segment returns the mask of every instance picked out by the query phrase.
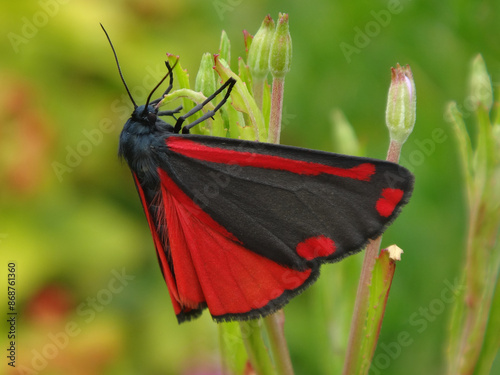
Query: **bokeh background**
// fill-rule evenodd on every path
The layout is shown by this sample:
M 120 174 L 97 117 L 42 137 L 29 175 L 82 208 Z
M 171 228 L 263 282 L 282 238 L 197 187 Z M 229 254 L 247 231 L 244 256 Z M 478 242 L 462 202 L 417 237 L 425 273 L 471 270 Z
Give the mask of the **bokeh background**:
M 17 262 L 17 369 L 30 369 L 39 374 L 216 374 L 219 367 L 217 328 L 206 312 L 200 320 L 178 326 L 157 262 L 150 234 L 128 168 L 117 160 L 118 136 L 131 108 L 119 79 L 113 57 L 99 23 L 104 23 L 118 52 L 123 72 L 138 102 L 143 102 L 147 91 L 164 73 L 164 53 L 169 52 L 181 56 L 181 63 L 191 74 L 192 85 L 203 52 L 217 53 L 221 29 L 227 32 L 232 42 L 232 65 L 245 54 L 242 29 L 254 34 L 267 13 L 276 20 L 279 12 L 289 13 L 293 45 L 293 64 L 285 85 L 285 120 L 281 143 L 335 152 L 331 116 L 333 108 L 340 108 L 352 124 L 367 156 L 384 158 L 389 139 L 383 120 L 391 65 L 411 64 L 417 88 L 417 124 L 402 153 L 402 163 L 416 174 L 414 198 L 384 236 L 383 245 L 397 243 L 406 253 L 398 265 L 376 354 L 380 366 L 371 373 L 398 374 L 440 374 L 444 373 L 446 333 L 451 311 L 450 297 L 457 286 L 463 258 L 466 222 L 463 186 L 453 133 L 443 114 L 446 102 L 456 100 L 471 123 L 466 80 L 471 59 L 479 52 L 483 55 L 494 83 L 500 78 L 500 1 L 406 0 L 374 1 L 196 0 L 127 0 L 108 2 L 92 0 L 2 2 L 0 6 L 1 53 L 0 62 L 0 204 L 1 276 L 6 274 L 8 260 Z M 318 296 L 316 285 L 292 301 L 285 309 L 287 338 L 297 374 L 328 374 L 328 357 L 314 355 L 329 345 L 327 340 L 344 340 L 336 335 L 336 328 L 316 324 L 317 316 L 309 311 Z M 340 291 L 344 283 L 332 283 L 321 290 Z M 7 346 L 6 327 L 1 333 L 2 351 Z M 328 265 L 323 273 L 335 273 L 335 265 Z M 345 276 L 357 280 L 357 271 Z M 1 369 L 8 367 L 2 355 Z M 353 294 L 352 287 L 341 292 Z M 494 366 L 500 373 L 499 359 Z

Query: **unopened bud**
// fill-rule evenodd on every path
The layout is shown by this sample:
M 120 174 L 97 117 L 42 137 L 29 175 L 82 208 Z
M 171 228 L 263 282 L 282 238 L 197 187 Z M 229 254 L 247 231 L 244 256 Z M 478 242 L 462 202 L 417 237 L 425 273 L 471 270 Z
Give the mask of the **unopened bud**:
M 481 103 L 489 111 L 493 104 L 493 91 L 491 81 L 487 71 L 486 65 L 482 56 L 478 54 L 472 61 L 470 77 L 469 82 L 469 89 L 471 100 L 473 101 L 474 107 Z
M 416 93 L 415 86 L 411 70 L 409 66 L 401 67 L 398 63 L 396 68 L 391 68 L 392 75 L 391 84 L 389 90 L 386 114 L 386 123 L 390 133 L 391 141 L 395 141 L 402 145 L 411 133 L 415 124 L 416 116 Z
M 288 14 L 282 14 L 280 13 L 277 27 L 273 39 L 269 60 L 269 64 L 272 75 L 277 78 L 283 78 L 290 71 L 292 56 L 292 42 L 289 30 Z
M 267 75 L 269 71 L 269 56 L 275 30 L 275 25 L 270 15 L 267 15 L 261 25 L 261 26 L 251 41 L 251 43 L 248 54 L 248 63 L 252 76 L 257 79 L 264 79 Z
M 205 53 L 202 57 L 199 69 L 196 77 L 195 84 L 195 91 L 201 92 L 207 97 L 211 95 L 216 89 L 216 83 L 215 74 L 213 68 L 214 64 L 212 55 L 209 53 Z

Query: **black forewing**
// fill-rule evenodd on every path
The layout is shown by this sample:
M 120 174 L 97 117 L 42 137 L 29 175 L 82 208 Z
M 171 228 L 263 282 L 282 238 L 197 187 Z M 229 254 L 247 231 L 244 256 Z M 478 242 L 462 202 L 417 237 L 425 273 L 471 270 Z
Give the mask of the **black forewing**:
M 286 146 L 195 135 L 181 135 L 185 139 L 227 151 L 227 162 L 210 162 L 181 155 L 165 147 L 158 149 L 159 164 L 194 201 L 202 209 L 237 238 L 248 249 L 264 256 L 280 264 L 302 270 L 312 265 L 296 253 L 297 245 L 311 237 L 324 236 L 335 240 L 336 252 L 330 256 L 316 259 L 311 262 L 335 261 L 360 250 L 366 243 L 368 239 L 377 237 L 398 214 L 411 195 L 413 184 L 413 177 L 409 171 L 395 164 L 383 161 L 335 154 Z M 249 152 L 286 158 L 293 165 L 294 161 L 304 161 L 342 168 L 351 168 L 364 163 L 372 163 L 375 167 L 375 173 L 368 182 L 329 174 L 305 175 L 288 171 L 233 164 L 232 157 L 237 152 Z M 384 188 L 402 189 L 405 194 L 392 214 L 384 218 L 376 211 L 376 204 Z

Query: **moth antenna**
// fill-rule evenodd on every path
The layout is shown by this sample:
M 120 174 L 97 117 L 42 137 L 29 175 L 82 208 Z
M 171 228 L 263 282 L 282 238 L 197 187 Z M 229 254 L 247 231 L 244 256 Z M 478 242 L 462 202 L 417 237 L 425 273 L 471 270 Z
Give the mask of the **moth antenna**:
M 102 24 L 100 24 L 108 40 L 113 52 L 117 66 L 119 73 L 119 74 L 128 94 L 134 106 L 134 108 L 137 108 L 137 104 L 135 102 L 127 85 L 123 76 L 121 69 L 116 52 L 109 36 L 107 32 Z
M 165 80 L 170 74 L 173 74 L 173 68 L 177 65 L 178 59 L 177 59 L 172 68 L 170 65 L 167 61 L 165 63 L 167 67 L 168 71 L 167 73 L 153 89 L 150 93 L 147 99 L 145 106 L 144 112 L 146 112 L 150 101 L 153 94 Z

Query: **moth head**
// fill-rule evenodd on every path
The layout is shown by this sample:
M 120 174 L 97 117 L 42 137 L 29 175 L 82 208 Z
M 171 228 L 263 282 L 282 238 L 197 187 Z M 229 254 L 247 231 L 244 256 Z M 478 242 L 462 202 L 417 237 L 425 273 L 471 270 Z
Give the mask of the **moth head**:
M 150 127 L 154 126 L 158 118 L 158 110 L 157 105 L 147 104 L 149 105 L 145 105 L 137 106 L 134 110 L 131 117 L 134 121 L 138 122 L 145 126 Z

